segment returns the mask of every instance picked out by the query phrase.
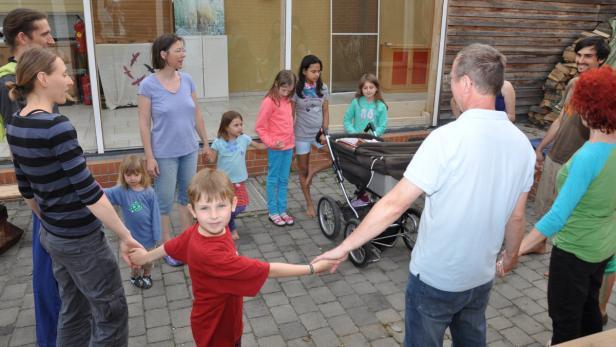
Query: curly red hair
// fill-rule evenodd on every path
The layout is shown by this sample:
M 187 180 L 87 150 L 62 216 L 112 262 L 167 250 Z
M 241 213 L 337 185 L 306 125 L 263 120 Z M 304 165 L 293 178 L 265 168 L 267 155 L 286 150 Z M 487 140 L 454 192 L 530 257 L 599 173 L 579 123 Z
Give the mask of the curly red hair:
M 597 129 L 609 134 L 616 130 L 616 71 L 609 66 L 605 66 L 600 68 L 590 70 L 582 73 L 575 85 L 574 93 L 572 97 L 571 104 L 573 108 L 583 119 L 589 128 L 593 129 Z

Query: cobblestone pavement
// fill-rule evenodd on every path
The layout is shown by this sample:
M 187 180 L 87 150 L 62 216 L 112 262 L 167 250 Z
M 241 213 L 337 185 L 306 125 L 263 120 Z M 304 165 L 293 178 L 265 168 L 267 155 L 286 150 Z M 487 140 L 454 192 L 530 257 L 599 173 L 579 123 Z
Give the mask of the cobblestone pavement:
M 347 261 L 336 274 L 274 280 L 268 280 L 258 296 L 245 299 L 243 346 L 329 346 L 399 346 L 403 338 L 404 294 L 408 274 L 409 252 L 400 241 L 394 248 L 384 252 L 382 260 L 359 270 Z M 515 271 L 503 280 L 496 280 L 487 310 L 489 346 L 544 346 L 550 336 L 551 322 L 547 314 L 546 279 L 543 274 L 547 269 L 549 255 L 525 256 Z M 191 302 L 191 286 L 187 267 L 173 268 L 158 262 L 153 271 L 154 286 L 148 290 L 135 289 L 128 281 L 129 271 L 123 262 L 121 266 L 129 309 L 130 346 L 193 346 L 189 322 Z M 11 222 L 27 231 L 21 242 L 0 257 L 0 346 L 34 346 L 34 316 L 31 277 L 31 250 L 30 213 L 24 203 L 8 203 Z M 272 226 L 263 214 L 249 213 L 242 216 L 239 221 L 240 240 L 238 244 L 239 251 L 244 255 L 275 262 L 304 263 L 335 244 L 322 235 L 316 219 L 307 219 L 301 212 L 303 198 L 293 174 L 289 197 L 290 211 L 296 215 L 297 223 L 292 227 L 280 228 Z M 313 193 L 316 198 L 326 195 L 341 199 L 341 192 L 330 174 L 321 174 L 314 182 Z M 610 317 L 616 317 L 616 295 L 612 295 L 612 299 L 609 309 Z M 530 203 L 528 217 L 529 224 L 536 221 Z M 117 250 L 117 241 L 111 233 L 107 232 L 114 249 Z M 616 328 L 616 322 L 611 318 L 607 328 Z

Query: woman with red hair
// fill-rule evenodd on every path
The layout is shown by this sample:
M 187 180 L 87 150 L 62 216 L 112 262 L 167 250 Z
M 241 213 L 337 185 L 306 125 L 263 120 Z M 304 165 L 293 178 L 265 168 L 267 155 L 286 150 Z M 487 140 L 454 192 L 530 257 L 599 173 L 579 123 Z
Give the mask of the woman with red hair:
M 598 300 L 604 271 L 608 262 L 616 252 L 616 176 L 616 83 L 616 71 L 609 67 L 588 71 L 581 75 L 575 87 L 571 105 L 580 115 L 585 125 L 590 128 L 590 138 L 561 169 L 557 177 L 558 195 L 552 207 L 535 226 L 529 235 L 532 240 L 540 241 L 544 237 L 553 237 L 553 245 L 549 267 L 548 292 L 548 311 L 553 323 L 553 335 L 551 343 L 556 344 L 602 331 L 602 320 Z

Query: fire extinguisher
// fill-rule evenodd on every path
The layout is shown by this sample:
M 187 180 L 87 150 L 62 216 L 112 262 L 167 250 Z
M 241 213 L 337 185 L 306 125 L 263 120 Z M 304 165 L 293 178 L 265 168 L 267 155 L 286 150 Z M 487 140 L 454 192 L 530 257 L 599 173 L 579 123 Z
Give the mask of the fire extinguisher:
M 78 20 L 76 21 L 74 25 L 75 37 L 77 45 L 77 50 L 78 54 L 86 54 L 87 52 L 86 44 L 85 31 L 85 24 L 83 20 L 78 16 Z
M 81 89 L 82 101 L 84 105 L 92 105 L 92 97 L 91 90 L 90 79 L 88 74 L 85 74 L 80 77 Z

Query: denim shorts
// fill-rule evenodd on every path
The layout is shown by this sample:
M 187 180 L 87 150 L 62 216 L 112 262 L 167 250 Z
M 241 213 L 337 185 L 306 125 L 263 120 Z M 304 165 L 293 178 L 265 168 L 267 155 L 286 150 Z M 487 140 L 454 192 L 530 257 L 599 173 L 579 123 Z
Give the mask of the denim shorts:
M 295 144 L 295 154 L 298 155 L 302 155 L 310 153 L 312 145 L 319 149 L 323 147 L 323 145 L 315 141 L 315 139 L 309 140 L 307 141 L 296 139 Z
M 173 158 L 156 158 L 159 169 L 159 175 L 154 180 L 154 187 L 157 197 L 161 214 L 166 215 L 170 214 L 173 206 L 174 196 L 177 203 L 183 205 L 188 205 L 188 187 L 193 177 L 196 173 L 197 167 L 198 150 L 184 156 Z

